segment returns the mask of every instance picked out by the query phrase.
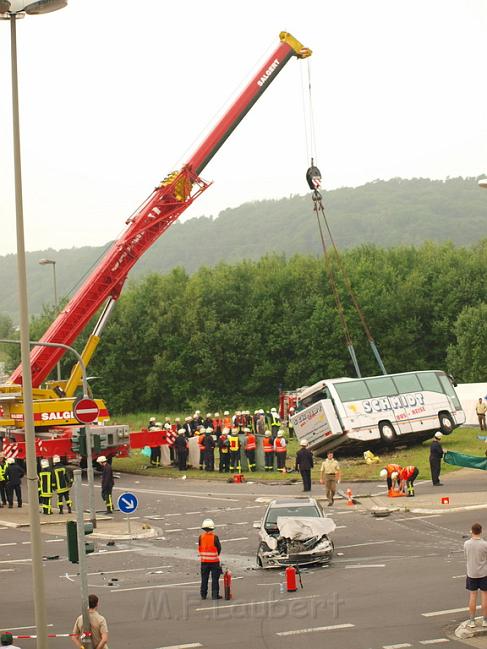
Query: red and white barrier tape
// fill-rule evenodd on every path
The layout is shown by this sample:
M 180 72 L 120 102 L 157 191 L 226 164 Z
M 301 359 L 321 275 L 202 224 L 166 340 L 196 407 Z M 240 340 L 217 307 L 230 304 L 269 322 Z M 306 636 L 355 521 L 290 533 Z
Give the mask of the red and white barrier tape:
M 91 633 L 89 632 L 83 634 L 68 633 L 60 634 L 47 634 L 47 638 L 66 637 L 80 637 L 81 639 L 91 637 Z M 11 634 L 14 639 L 37 639 L 37 635 L 15 635 Z M 9 633 L 8 631 L 4 631 L 4 633 Z

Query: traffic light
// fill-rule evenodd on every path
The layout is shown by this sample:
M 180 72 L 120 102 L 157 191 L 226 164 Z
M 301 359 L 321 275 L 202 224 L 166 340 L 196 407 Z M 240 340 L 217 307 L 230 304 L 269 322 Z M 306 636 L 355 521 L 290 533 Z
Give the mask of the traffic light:
M 72 450 L 76 453 L 82 456 L 87 456 L 86 437 L 86 433 L 83 427 L 78 431 L 74 431 L 72 434 Z
M 109 444 L 108 435 L 104 433 L 100 433 L 96 432 L 92 437 L 93 441 L 93 448 L 95 452 L 99 452 L 108 448 Z
M 66 524 L 67 534 L 68 558 L 71 563 L 79 563 L 78 542 L 78 529 L 76 521 L 68 521 Z M 93 524 L 90 522 L 84 522 L 84 537 L 93 533 Z M 94 543 L 90 542 L 90 543 L 85 542 L 85 553 L 86 555 L 94 552 Z

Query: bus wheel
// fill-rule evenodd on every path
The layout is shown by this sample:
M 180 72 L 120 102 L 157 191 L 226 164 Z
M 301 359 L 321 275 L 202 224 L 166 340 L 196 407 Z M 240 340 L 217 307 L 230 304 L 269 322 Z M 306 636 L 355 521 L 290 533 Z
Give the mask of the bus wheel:
M 379 430 L 381 439 L 385 444 L 390 445 L 396 440 L 397 436 L 394 428 L 390 421 L 383 421 L 385 422 L 380 422 L 379 426 Z
M 454 422 L 451 416 L 448 412 L 441 412 L 438 414 L 440 429 L 443 434 L 448 435 L 453 432 L 454 426 Z

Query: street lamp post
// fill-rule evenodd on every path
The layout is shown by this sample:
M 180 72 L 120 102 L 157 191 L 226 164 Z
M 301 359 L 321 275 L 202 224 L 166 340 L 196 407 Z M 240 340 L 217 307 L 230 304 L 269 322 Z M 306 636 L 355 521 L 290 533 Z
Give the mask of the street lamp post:
M 38 263 L 41 265 L 51 265 L 53 270 L 53 275 L 54 297 L 54 305 L 57 316 L 59 310 L 59 306 L 57 289 L 56 272 L 56 261 L 52 259 L 42 258 L 44 259 L 40 259 Z M 61 365 L 59 360 L 56 365 L 57 369 L 57 380 L 61 382 Z
M 62 8 L 67 5 L 67 0 L 38 0 L 34 2 L 0 0 L 1 19 L 10 20 L 13 134 L 15 194 L 17 249 L 18 292 L 19 296 L 21 359 L 23 380 L 24 426 L 26 445 L 26 461 L 29 504 L 29 517 L 31 533 L 31 545 L 34 609 L 38 649 L 48 649 L 47 624 L 46 612 L 39 511 L 36 505 L 38 497 L 37 490 L 37 467 L 36 463 L 32 392 L 32 379 L 29 354 L 29 324 L 26 265 L 22 190 L 18 88 L 17 61 L 16 20 L 26 14 L 35 14 L 46 13 Z

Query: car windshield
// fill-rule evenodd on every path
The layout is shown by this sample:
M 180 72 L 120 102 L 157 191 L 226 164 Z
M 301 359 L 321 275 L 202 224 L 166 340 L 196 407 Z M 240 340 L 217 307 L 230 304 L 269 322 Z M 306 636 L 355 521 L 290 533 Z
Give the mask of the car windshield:
M 265 520 L 265 529 L 277 529 L 277 517 L 320 517 L 320 513 L 314 505 L 300 505 L 298 506 L 278 507 L 270 509 Z

